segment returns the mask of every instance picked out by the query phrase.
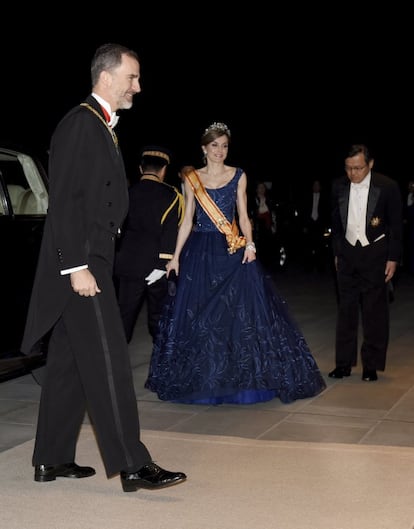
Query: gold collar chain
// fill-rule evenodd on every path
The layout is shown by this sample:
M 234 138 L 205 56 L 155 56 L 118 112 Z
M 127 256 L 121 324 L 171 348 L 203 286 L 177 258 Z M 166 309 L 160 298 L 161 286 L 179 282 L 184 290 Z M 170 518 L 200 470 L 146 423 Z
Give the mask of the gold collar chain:
M 118 148 L 118 139 L 116 135 L 114 130 L 109 126 L 107 122 L 92 106 L 87 103 L 81 103 L 81 106 L 83 106 L 87 108 L 97 116 L 106 127 L 109 131 L 115 144 L 116 148 Z

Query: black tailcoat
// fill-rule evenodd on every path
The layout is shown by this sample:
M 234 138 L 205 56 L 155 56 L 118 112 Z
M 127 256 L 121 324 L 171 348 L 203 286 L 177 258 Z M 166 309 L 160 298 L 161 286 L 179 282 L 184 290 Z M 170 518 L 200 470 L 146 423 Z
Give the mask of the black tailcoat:
M 112 475 L 122 469 L 139 468 L 151 460 L 148 450 L 139 440 L 139 420 L 128 351 L 112 278 L 115 243 L 128 209 L 128 194 L 124 163 L 115 138 L 105 123 L 102 109 L 94 97 L 90 96 L 85 100 L 96 112 L 80 105 L 72 109 L 57 126 L 51 141 L 49 167 L 50 189 L 49 206 L 21 351 L 28 352 L 43 335 L 53 328 L 48 353 L 45 379 L 43 383 L 33 464 L 59 464 L 74 460 L 76 442 L 86 408 L 94 426 L 107 474 Z M 94 297 L 82 297 L 72 291 L 69 275 L 61 275 L 61 271 L 87 264 L 102 291 Z
M 345 176 L 335 181 L 332 187 L 332 233 L 334 254 L 337 258 L 337 274 L 339 302 L 336 337 L 336 358 L 337 366 L 347 366 L 356 365 L 358 353 L 357 349 L 359 310 L 362 314 L 363 340 L 361 348 L 361 357 L 363 365 L 366 369 L 384 370 L 389 336 L 389 300 L 387 284 L 385 282 L 385 269 L 387 260 L 399 262 L 402 248 L 402 203 L 400 190 L 398 184 L 387 176 L 372 171 L 368 197 L 365 229 L 369 245 L 364 247 L 350 245 L 345 238 L 350 192 L 350 180 Z

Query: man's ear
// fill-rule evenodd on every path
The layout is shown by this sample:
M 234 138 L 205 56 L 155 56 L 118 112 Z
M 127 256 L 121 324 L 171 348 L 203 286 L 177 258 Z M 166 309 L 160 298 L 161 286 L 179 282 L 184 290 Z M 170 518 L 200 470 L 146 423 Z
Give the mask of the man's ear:
M 103 70 L 100 75 L 100 79 L 104 86 L 110 86 L 112 80 L 112 76 L 108 71 L 104 70 Z
M 164 180 L 166 175 L 168 165 L 166 165 L 162 167 L 160 171 L 159 176 L 161 180 Z

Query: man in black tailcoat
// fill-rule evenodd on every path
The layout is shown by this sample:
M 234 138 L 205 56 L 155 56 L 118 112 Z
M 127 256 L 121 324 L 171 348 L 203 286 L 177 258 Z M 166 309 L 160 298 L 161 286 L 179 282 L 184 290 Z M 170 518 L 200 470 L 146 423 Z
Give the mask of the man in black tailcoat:
M 377 381 L 377 370 L 384 371 L 389 337 L 389 284 L 395 273 L 401 256 L 402 246 L 402 203 L 400 190 L 398 184 L 387 176 L 372 171 L 374 161 L 365 145 L 358 144 L 351 146 L 345 159 L 345 167 L 346 175 L 335 181 L 332 187 L 332 225 L 333 247 L 337 274 L 338 296 L 338 308 L 336 334 L 336 368 L 328 374 L 333 378 L 340 378 L 351 375 L 351 368 L 357 364 L 359 312 L 361 312 L 363 338 L 361 347 L 362 379 L 366 381 Z
M 41 396 L 33 459 L 35 482 L 46 482 L 61 478 L 85 478 L 96 473 L 92 467 L 75 464 L 76 445 L 86 409 L 90 416 L 108 477 L 119 473 L 123 490 L 127 492 L 142 488 L 155 489 L 183 482 L 186 477 L 183 473 L 164 470 L 153 462 L 150 453 L 140 439 L 139 419 L 127 344 L 115 292 L 112 275 L 115 243 L 128 209 L 128 191 L 124 164 L 114 129 L 117 119 L 116 110 L 132 108 L 134 94 L 140 92 L 140 64 L 135 52 L 117 44 L 105 44 L 97 49 L 91 63 L 92 92 L 83 103 L 70 110 L 57 126 L 51 141 L 49 167 L 50 191 L 49 206 L 22 346 L 22 352 L 28 352 L 43 335 L 52 329 Z

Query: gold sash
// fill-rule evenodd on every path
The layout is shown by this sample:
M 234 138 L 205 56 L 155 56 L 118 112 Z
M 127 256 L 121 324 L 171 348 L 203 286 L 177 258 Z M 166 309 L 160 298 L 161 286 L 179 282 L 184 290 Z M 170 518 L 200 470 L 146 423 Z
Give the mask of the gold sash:
M 223 213 L 206 191 L 197 173 L 193 167 L 189 166 L 183 169 L 184 176 L 188 179 L 196 198 L 207 214 L 220 232 L 226 236 L 228 247 L 228 252 L 232 254 L 246 245 L 246 238 L 240 235 L 235 219 L 230 223 Z

